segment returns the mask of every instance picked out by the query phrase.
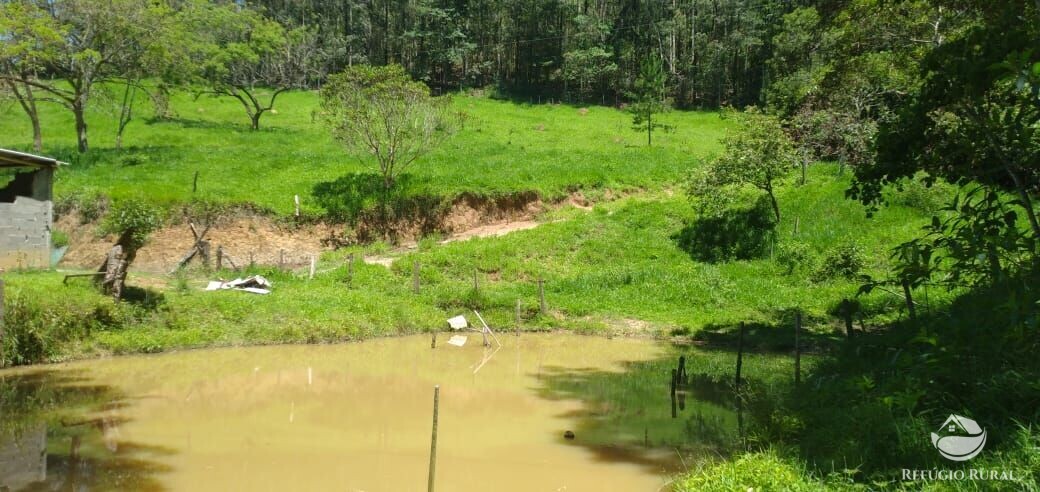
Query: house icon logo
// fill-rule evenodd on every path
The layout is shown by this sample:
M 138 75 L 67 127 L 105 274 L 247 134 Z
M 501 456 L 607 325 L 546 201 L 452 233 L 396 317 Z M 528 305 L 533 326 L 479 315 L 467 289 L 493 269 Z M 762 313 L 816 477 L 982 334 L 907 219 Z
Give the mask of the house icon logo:
M 986 431 L 979 426 L 976 421 L 952 413 L 946 420 L 938 431 L 931 433 L 931 440 L 933 445 L 943 457 L 953 461 L 966 461 L 978 455 L 985 445 L 987 436 Z

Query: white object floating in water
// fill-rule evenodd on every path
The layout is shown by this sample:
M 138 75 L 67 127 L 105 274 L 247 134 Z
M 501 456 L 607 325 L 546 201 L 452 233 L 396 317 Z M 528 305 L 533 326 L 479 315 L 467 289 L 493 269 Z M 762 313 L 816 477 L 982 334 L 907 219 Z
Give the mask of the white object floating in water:
M 460 347 L 464 346 L 467 340 L 467 336 L 458 335 L 454 335 L 449 339 L 447 343 L 455 346 Z
M 468 323 L 466 319 L 463 315 L 461 315 L 448 319 L 447 321 L 450 327 L 454 330 L 458 330 L 463 329 L 468 327 Z

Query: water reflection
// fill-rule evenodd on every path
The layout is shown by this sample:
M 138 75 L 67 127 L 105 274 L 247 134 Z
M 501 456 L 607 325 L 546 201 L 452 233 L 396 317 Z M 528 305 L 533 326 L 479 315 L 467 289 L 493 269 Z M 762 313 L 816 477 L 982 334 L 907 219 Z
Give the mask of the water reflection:
M 0 378 L 0 409 L 4 418 L 0 421 L 0 490 L 71 490 L 125 488 L 144 490 L 158 490 L 162 488 L 154 475 L 168 469 L 150 458 L 170 453 L 170 450 L 123 441 L 119 428 L 127 422 L 121 411 L 127 404 L 125 397 L 113 387 L 91 383 L 80 371 L 31 370 L 5 372 Z
M 667 373 L 675 366 L 675 354 L 666 346 L 646 340 L 616 340 L 568 335 L 528 335 L 503 338 L 504 348 L 442 346 L 431 351 L 428 337 L 405 337 L 334 346 L 293 346 L 211 350 L 83 362 L 48 368 L 0 372 L 0 477 L 0 490 L 250 490 L 255 489 L 400 491 L 425 488 L 433 384 L 441 384 L 437 479 L 439 490 L 658 490 L 672 474 L 702 454 L 718 452 L 732 437 L 736 423 L 724 392 L 691 374 L 683 389 L 678 419 L 671 418 Z M 572 441 L 562 437 L 568 429 L 576 434 Z

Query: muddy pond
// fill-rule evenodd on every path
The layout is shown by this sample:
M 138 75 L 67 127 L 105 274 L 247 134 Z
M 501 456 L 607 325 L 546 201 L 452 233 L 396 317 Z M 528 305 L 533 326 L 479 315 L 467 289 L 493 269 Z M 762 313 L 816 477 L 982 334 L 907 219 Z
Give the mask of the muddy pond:
M 98 360 L 0 371 L 0 490 L 241 490 L 426 491 L 435 385 L 441 385 L 435 488 L 440 491 L 668 491 L 670 478 L 732 438 L 737 420 L 728 405 L 688 393 L 673 419 L 668 373 L 676 364 L 676 349 L 660 342 L 557 334 L 526 334 L 520 337 L 501 336 L 502 348 L 483 348 L 478 334 L 461 347 L 447 345 L 443 336 L 434 350 L 429 336 L 410 336 L 336 345 L 227 348 Z

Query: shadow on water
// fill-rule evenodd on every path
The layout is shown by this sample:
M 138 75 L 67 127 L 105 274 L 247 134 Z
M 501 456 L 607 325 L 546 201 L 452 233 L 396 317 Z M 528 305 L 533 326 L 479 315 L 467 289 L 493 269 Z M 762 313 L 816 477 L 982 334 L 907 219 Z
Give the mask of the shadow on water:
M 0 490 L 50 490 L 65 489 L 126 490 L 163 490 L 156 476 L 169 470 L 160 459 L 174 453 L 172 449 L 129 442 L 120 438 L 119 428 L 128 421 L 119 412 L 133 401 L 112 387 L 94 384 L 80 372 L 47 370 L 0 375 L 0 457 Z
M 711 374 L 710 364 L 690 366 L 678 391 L 674 419 L 670 390 L 671 372 L 676 366 L 679 350 L 674 350 L 670 356 L 648 361 L 623 363 L 623 371 L 608 371 L 543 366 L 539 379 L 542 384 L 538 390 L 541 397 L 554 400 L 577 400 L 581 406 L 560 416 L 575 421 L 571 443 L 586 448 L 602 461 L 610 463 L 629 463 L 643 466 L 654 472 L 678 472 L 709 456 L 729 454 L 738 442 L 735 402 L 730 382 Z M 685 348 L 688 360 L 697 353 Z

